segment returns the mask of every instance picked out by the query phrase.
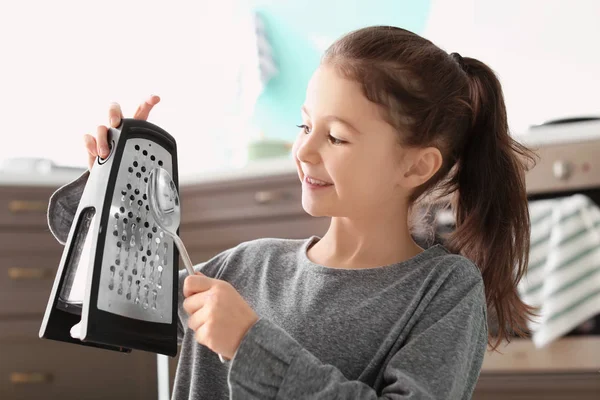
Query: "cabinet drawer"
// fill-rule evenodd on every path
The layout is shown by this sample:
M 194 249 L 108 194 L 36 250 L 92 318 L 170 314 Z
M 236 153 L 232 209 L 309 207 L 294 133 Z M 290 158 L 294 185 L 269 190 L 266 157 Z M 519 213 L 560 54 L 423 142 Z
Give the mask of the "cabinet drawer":
M 589 335 L 587 336 L 574 336 L 561 338 L 542 348 L 536 348 L 533 342 L 527 339 L 513 339 L 510 343 L 499 346 L 497 352 L 487 352 L 484 359 L 482 370 L 486 372 L 515 373 L 562 373 L 585 372 L 600 372 L 600 336 Z M 600 383 L 600 374 L 597 375 Z
M 320 218 L 305 216 L 297 218 L 275 219 L 266 219 L 228 225 L 192 227 L 182 227 L 181 236 L 189 253 L 196 253 L 208 250 L 223 249 L 233 247 L 240 243 L 260 238 L 278 238 L 301 239 L 314 235 L 323 236 L 329 226 L 330 218 L 326 217 Z M 196 263 L 201 261 L 192 260 Z
M 216 182 L 193 186 L 182 186 L 181 191 L 182 215 L 182 224 L 219 223 L 235 220 L 250 219 L 284 216 L 306 215 L 301 203 L 302 189 L 297 175 L 284 175 L 267 177 L 259 179 L 254 178 L 231 182 Z
M 0 187 L 0 226 L 33 226 L 40 227 L 48 225 L 46 217 L 49 199 L 52 194 L 59 187 Z
M 15 254 L 19 254 L 50 253 L 61 254 L 64 248 L 56 239 L 52 234 L 49 229 L 36 231 L 16 229 L 4 229 L 0 231 L 0 254 L 8 253 Z
M 511 374 L 498 374 L 482 372 L 479 379 L 473 395 L 473 400 L 563 400 L 567 399 L 580 400 L 597 400 L 600 392 L 600 377 L 598 372 L 553 374 L 531 374 L 527 373 Z
M 0 318 L 11 315 L 18 316 L 25 314 L 38 314 L 43 315 L 48 301 L 53 283 L 60 260 L 61 253 L 50 253 L 46 254 L 36 253 L 16 255 L 8 255 L 0 252 Z
M 142 399 L 155 398 L 157 390 L 156 363 L 156 355 L 139 351 L 126 354 L 103 350 L 38 338 L 37 334 L 42 319 L 21 324 L 20 330 L 26 332 L 18 337 L 8 335 L 6 332 L 14 332 L 14 326 L 7 326 L 13 322 L 0 322 L 0 355 L 0 399 L 59 399 L 63 400 L 74 399 Z

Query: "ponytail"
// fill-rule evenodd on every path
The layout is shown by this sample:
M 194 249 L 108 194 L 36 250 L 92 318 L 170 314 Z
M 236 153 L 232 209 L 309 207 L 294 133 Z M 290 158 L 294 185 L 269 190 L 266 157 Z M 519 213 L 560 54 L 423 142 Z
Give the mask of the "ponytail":
M 428 40 L 401 28 L 375 25 L 352 32 L 337 40 L 325 53 L 322 62 L 332 64 L 345 76 L 360 83 L 367 99 L 385 108 L 388 122 L 399 130 L 399 144 L 409 147 L 436 146 L 443 155 L 443 165 L 431 179 L 413 190 L 409 199 L 411 205 L 430 196 L 430 200 L 452 198 L 452 205 L 456 213 L 456 228 L 443 243 L 451 251 L 472 260 L 481 270 L 484 281 L 489 318 L 498 325 L 494 350 L 503 339 L 509 341 L 512 335 L 525 336 L 527 322 L 534 314 L 534 308 L 527 305 L 518 296 L 517 285 L 527 268 L 530 238 L 530 225 L 525 184 L 525 173 L 529 163 L 535 160 L 533 154 L 509 135 L 505 105 L 500 84 L 492 70 L 480 61 L 454 53 L 450 55 Z
M 511 336 L 517 335 L 522 337 L 526 335 L 526 323 L 534 314 L 534 308 L 526 304 L 518 297 L 517 284 L 527 269 L 530 240 L 530 223 L 525 183 L 525 174 L 529 162 L 534 162 L 533 153 L 510 136 L 504 100 L 500 84 L 493 71 L 479 60 L 461 57 L 463 70 L 468 74 L 470 100 L 473 118 L 467 134 L 464 147 L 456 165 L 453 186 L 457 188 L 454 199 L 454 206 L 456 214 L 456 228 L 449 236 L 446 245 L 450 250 L 471 259 L 481 270 L 485 287 L 488 308 L 498 325 L 497 340 L 493 345 L 494 350 L 503 339 L 509 341 Z

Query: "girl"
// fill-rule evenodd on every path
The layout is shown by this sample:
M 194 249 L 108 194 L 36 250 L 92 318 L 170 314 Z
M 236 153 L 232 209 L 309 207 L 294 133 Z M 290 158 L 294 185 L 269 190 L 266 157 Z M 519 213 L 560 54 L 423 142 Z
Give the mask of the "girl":
M 331 216 L 331 225 L 324 236 L 298 240 L 265 238 L 242 243 L 197 266 L 195 276 L 180 272 L 179 339 L 182 344 L 173 395 L 173 399 L 469 399 L 473 393 L 488 341 L 487 312 L 499 326 L 493 347 L 513 334 L 521 335 L 532 310 L 517 297 L 516 285 L 528 265 L 529 219 L 524 181 L 525 162 L 532 159 L 529 151 L 510 137 L 500 84 L 491 69 L 478 60 L 443 51 L 424 38 L 397 27 L 377 26 L 351 32 L 335 42 L 325 53 L 308 86 L 293 155 L 302 187 L 302 206 L 312 216 Z M 451 198 L 457 226 L 444 244 L 421 249 L 411 237 L 410 212 L 425 196 Z M 96 157 L 108 155 L 107 127 L 99 126 L 96 138 L 85 135 L 91 169 Z M 135 118 L 145 119 L 160 99 L 154 95 L 137 110 Z M 53 196 L 50 212 L 75 213 L 77 202 L 56 207 L 62 196 Z M 116 103 L 109 112 L 112 126 L 120 125 L 121 109 Z M 68 231 L 69 225 L 51 224 L 52 232 Z M 70 188 L 76 194 L 85 179 Z M 51 219 L 69 221 L 71 214 Z M 217 353 L 227 361 L 220 363 Z

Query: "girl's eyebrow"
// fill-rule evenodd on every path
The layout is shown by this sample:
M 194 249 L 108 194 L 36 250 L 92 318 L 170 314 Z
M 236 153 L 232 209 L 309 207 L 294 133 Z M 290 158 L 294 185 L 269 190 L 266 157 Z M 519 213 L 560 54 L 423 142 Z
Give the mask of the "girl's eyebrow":
M 332 121 L 341 123 L 345 125 L 349 128 L 355 133 L 360 135 L 361 134 L 362 134 L 354 125 L 347 120 L 333 115 L 329 115 L 322 118 L 328 121 Z M 301 106 L 301 111 L 305 113 L 306 115 L 310 117 L 310 115 L 305 105 Z

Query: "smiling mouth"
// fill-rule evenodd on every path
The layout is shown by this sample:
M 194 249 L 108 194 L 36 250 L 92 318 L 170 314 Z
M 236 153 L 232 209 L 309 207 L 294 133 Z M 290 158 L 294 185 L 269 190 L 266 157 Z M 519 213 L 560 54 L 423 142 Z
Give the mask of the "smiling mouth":
M 312 186 L 319 187 L 324 187 L 333 186 L 333 184 L 310 177 L 305 175 L 304 179 L 305 180 L 303 181 Z

